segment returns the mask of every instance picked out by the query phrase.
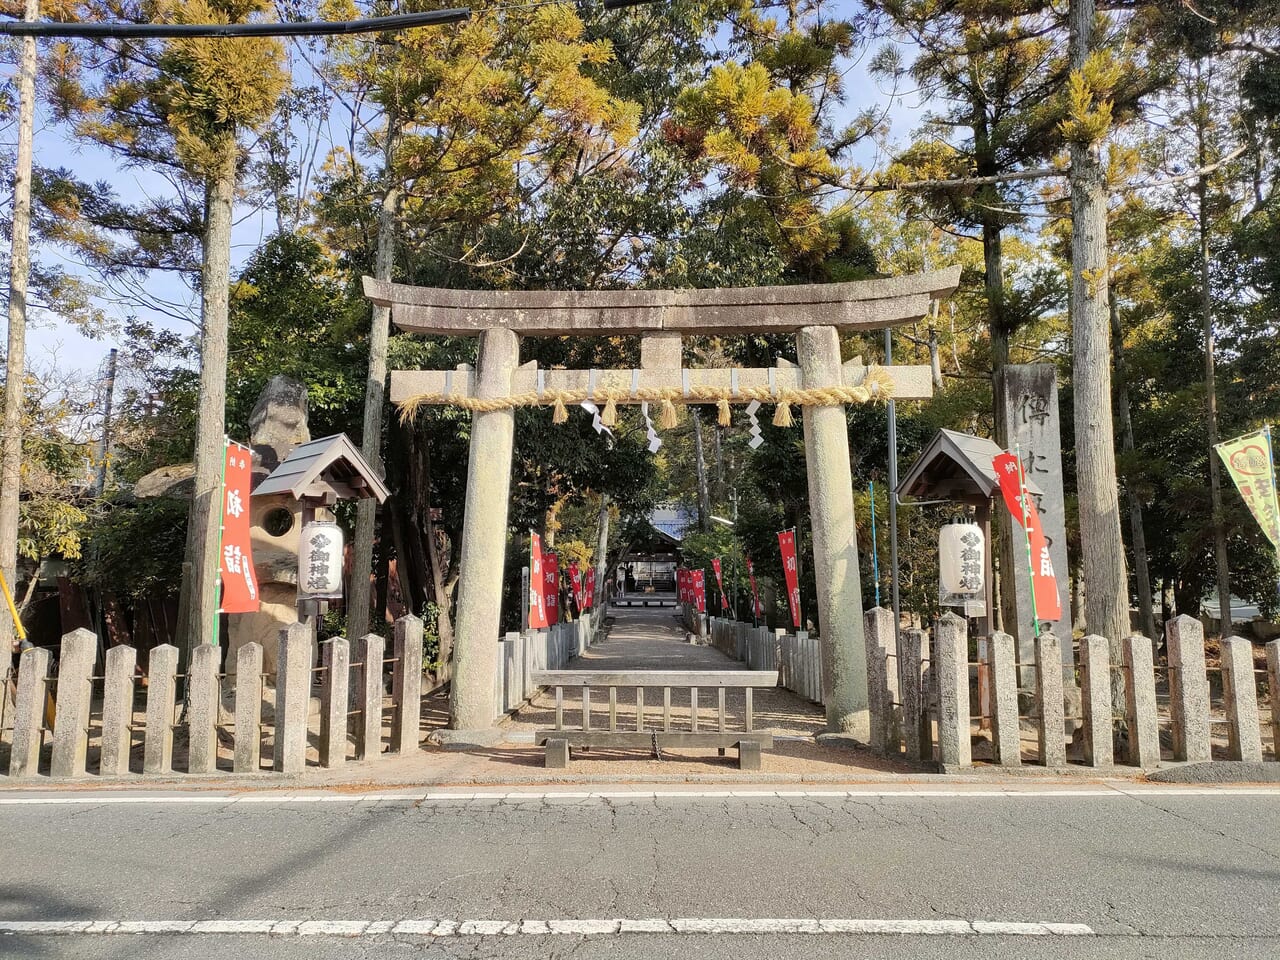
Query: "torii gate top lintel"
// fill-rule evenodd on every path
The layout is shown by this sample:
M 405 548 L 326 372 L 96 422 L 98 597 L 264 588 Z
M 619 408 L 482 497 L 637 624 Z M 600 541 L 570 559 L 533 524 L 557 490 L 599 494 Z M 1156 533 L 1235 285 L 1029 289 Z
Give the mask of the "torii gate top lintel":
M 665 429 L 676 426 L 676 403 L 716 404 L 722 426 L 731 424 L 731 404 L 746 404 L 751 417 L 762 402 L 775 405 L 774 425 L 790 426 L 792 404 L 801 405 L 809 485 L 809 507 L 819 604 L 828 726 L 870 743 L 871 730 L 846 403 L 928 398 L 933 390 L 929 366 L 868 367 L 858 358 L 842 361 L 839 332 L 883 328 L 924 318 L 934 301 L 953 292 L 960 282 L 959 266 L 929 273 L 851 283 L 724 289 L 589 291 L 476 291 L 413 287 L 364 278 L 365 296 L 390 311 L 397 326 L 410 333 L 479 336 L 477 363 L 448 371 L 392 371 L 390 397 L 409 418 L 420 405 L 450 404 L 472 413 L 456 617 L 450 725 L 461 731 L 488 728 L 497 714 L 493 677 L 498 676 L 498 638 L 508 525 L 516 407 L 553 406 L 552 423 L 566 422 L 570 404 L 586 404 L 603 428 L 616 422 L 618 404 L 660 404 L 659 424 Z M 521 336 L 638 336 L 641 367 L 629 370 L 545 370 L 519 361 Z M 691 369 L 683 364 L 682 337 L 702 333 L 795 333 L 797 364 L 778 358 L 774 367 Z
M 666 331 L 682 333 L 792 333 L 806 326 L 830 326 L 842 331 L 878 329 L 918 320 L 926 315 L 932 301 L 950 295 L 959 285 L 961 268 L 957 265 L 945 269 L 897 277 L 837 283 L 730 288 L 642 290 L 496 291 L 420 287 L 364 278 L 364 294 L 376 305 L 391 307 L 393 322 L 405 332 L 442 335 L 477 335 L 498 326 L 526 336 L 611 335 Z

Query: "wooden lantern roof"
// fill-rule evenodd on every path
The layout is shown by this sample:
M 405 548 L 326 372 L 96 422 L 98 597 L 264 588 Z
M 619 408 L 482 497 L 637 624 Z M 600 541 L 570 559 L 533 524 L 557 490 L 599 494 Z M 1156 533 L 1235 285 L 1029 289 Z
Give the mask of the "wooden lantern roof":
M 297 500 L 320 500 L 330 504 L 340 500 L 375 498 L 380 504 L 388 497 L 389 489 L 346 435 L 338 434 L 297 446 L 254 491 L 253 496 L 287 495 Z
M 927 499 L 946 499 L 968 502 L 991 499 L 1000 493 L 999 481 L 992 460 L 1004 451 L 992 440 L 942 428 L 899 482 L 896 493 L 900 496 Z M 1044 492 L 1028 477 L 1025 482 L 1027 493 L 1040 497 Z

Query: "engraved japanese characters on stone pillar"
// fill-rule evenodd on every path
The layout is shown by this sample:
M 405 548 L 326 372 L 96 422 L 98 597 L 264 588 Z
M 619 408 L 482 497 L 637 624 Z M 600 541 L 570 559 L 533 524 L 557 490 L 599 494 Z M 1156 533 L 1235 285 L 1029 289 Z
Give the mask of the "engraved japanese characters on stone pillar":
M 1003 368 L 1000 399 L 1008 428 L 1009 448 L 1020 454 L 1027 479 L 1044 492 L 1039 501 L 1043 530 L 1049 545 L 1049 560 L 1056 576 L 1062 619 L 1048 622 L 1049 628 L 1059 637 L 1071 638 L 1069 583 L 1059 409 L 1055 367 L 1048 364 L 1008 365 Z M 1000 509 L 1001 529 L 1005 534 L 1003 540 L 1015 550 L 1024 550 L 1010 558 L 1006 550 L 1001 566 L 1020 572 L 1014 577 L 1005 576 L 1002 583 L 1015 585 L 1017 608 L 1016 621 L 1010 621 L 1010 605 L 1006 603 L 1004 629 L 1019 641 L 1019 661 L 1025 664 L 1034 660 L 1031 587 L 1026 575 L 1025 542 L 1020 534 L 1009 536 L 1011 518 L 1006 510 Z M 1064 642 L 1062 651 L 1066 663 L 1071 661 L 1071 645 Z M 1044 558 L 1032 558 L 1033 562 L 1042 563 Z

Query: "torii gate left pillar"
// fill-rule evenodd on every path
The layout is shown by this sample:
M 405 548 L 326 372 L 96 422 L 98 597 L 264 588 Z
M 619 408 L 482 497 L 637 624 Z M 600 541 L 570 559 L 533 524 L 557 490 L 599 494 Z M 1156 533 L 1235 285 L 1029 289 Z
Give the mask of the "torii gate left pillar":
M 494 701 L 494 678 L 499 668 L 500 617 L 514 441 L 514 409 L 473 413 L 470 443 L 455 626 L 454 660 L 450 696 L 451 727 L 461 730 L 480 730 L 491 726 L 499 713 Z M 510 395 L 512 375 L 518 365 L 519 339 L 510 329 L 490 328 L 481 333 L 476 374 L 476 396 L 487 398 Z
M 924 318 L 933 300 L 955 291 L 961 271 L 956 267 L 927 274 L 849 283 L 735 289 L 662 291 L 466 291 L 411 287 L 365 278 L 365 293 L 377 304 L 391 306 L 394 323 L 410 333 L 481 336 L 477 370 L 392 372 L 390 393 L 392 402 L 450 403 L 461 397 L 492 399 L 509 396 L 587 390 L 597 402 L 638 403 L 637 391 L 682 389 L 688 402 L 715 402 L 689 395 L 702 387 L 728 392 L 766 387 L 782 400 L 786 391 L 858 386 L 868 372 L 858 359 L 841 364 L 839 334 L 845 330 L 872 330 Z M 843 404 L 803 407 L 814 561 L 817 582 L 828 729 L 866 740 L 869 735 L 867 668 L 847 429 Z M 450 726 L 476 734 L 491 728 L 499 711 L 493 697 L 499 664 L 499 628 L 514 432 L 512 409 L 474 411 L 461 550 Z M 518 365 L 519 336 L 640 336 L 644 361 L 639 371 L 538 370 Z M 682 370 L 677 339 L 684 334 L 795 333 L 799 368 Z M 889 367 L 896 399 L 924 399 L 931 395 L 930 367 Z

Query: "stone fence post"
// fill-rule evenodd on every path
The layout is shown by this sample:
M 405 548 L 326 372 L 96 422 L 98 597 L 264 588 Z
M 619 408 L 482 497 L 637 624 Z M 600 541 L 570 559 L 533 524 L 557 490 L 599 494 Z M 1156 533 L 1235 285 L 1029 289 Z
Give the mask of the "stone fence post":
M 927 726 L 928 720 L 922 689 L 922 652 L 924 648 L 923 631 L 916 629 L 907 629 L 902 632 L 899 665 L 899 677 L 902 705 L 902 723 L 904 747 L 907 759 L 912 761 L 932 759 L 932 736 Z
M 967 624 L 964 620 L 948 612 L 938 619 L 935 632 L 933 668 L 937 675 L 939 763 L 944 773 L 971 766 Z
M 394 626 L 394 652 L 396 670 L 393 676 L 393 700 L 395 707 L 391 736 L 391 751 L 402 754 L 416 752 L 419 745 L 424 626 L 420 619 L 411 614 L 398 619 Z M 499 661 L 499 667 L 503 666 L 504 661 Z
M 207 643 L 198 645 L 192 652 L 188 680 L 188 721 L 189 753 L 188 772 L 200 774 L 213 773 L 217 767 L 217 721 L 220 704 L 218 670 L 220 651 L 218 647 Z
M 361 675 L 363 681 L 360 689 L 361 719 L 356 728 L 356 755 L 360 760 L 380 756 L 382 749 L 382 729 L 383 665 L 385 646 L 384 638 L 375 634 L 368 634 L 359 641 L 358 657 L 363 665 Z M 493 661 L 496 668 L 496 656 Z
M 1274 757 L 1280 761 L 1280 640 L 1274 640 L 1266 644 L 1267 669 L 1269 697 L 1270 703 L 1270 719 L 1272 735 L 1272 748 Z
M 1128 729 L 1128 762 L 1144 769 L 1158 767 L 1160 756 L 1152 641 L 1139 635 L 1126 637 L 1123 643 L 1125 670 L 1126 716 Z
M 1036 663 L 1035 680 L 1036 699 L 1040 713 L 1040 723 L 1038 733 L 1039 755 L 1042 764 L 1049 768 L 1064 766 L 1066 762 L 1064 693 L 1063 665 L 1060 642 L 1053 632 L 1048 631 L 1033 639 Z
M 866 670 L 869 700 L 870 728 L 869 747 L 879 753 L 897 753 L 898 745 L 893 732 L 893 694 L 889 679 L 887 654 L 890 645 L 896 645 L 892 611 L 878 606 L 866 611 L 864 615 L 866 643 Z
M 92 683 L 91 678 L 96 657 L 97 637 L 86 629 L 77 629 L 63 636 L 60 651 L 56 707 L 56 714 L 50 775 L 54 780 L 85 776 Z
M 1083 638 L 1080 645 L 1082 688 L 1082 702 L 1084 717 L 1084 756 L 1087 764 L 1096 767 L 1108 767 L 1114 764 L 1112 703 L 1110 681 L 1109 644 L 1105 637 L 1090 635 Z
M 289 774 L 301 773 L 305 769 L 312 655 L 311 628 L 295 622 L 280 632 L 277 662 L 273 768 L 278 772 Z
M 990 637 L 989 649 L 992 695 L 992 724 L 994 755 L 997 762 L 1003 766 L 1021 766 L 1020 729 L 1018 711 L 1017 657 L 1014 638 L 1007 633 L 995 632 Z M 965 682 L 967 689 L 967 669 L 966 665 Z
M 1231 637 L 1221 640 L 1223 692 L 1228 721 L 1229 755 L 1231 759 L 1260 762 L 1262 758 L 1257 692 L 1251 642 L 1244 638 Z
M 262 726 L 261 722 L 263 651 L 261 645 L 255 642 L 249 642 L 240 647 L 237 654 L 237 671 L 235 685 L 235 741 L 233 771 L 240 773 L 255 773 L 260 771 Z
M 47 686 L 50 674 L 51 656 L 47 649 L 32 647 L 22 651 L 19 660 L 18 688 L 15 705 L 14 724 L 9 770 L 10 777 L 21 778 L 35 776 L 38 772 L 41 743 L 42 720 L 47 696 Z
M 1196 619 L 1183 615 L 1170 620 L 1166 628 L 1173 752 L 1175 761 L 1202 762 L 1211 760 L 1209 719 L 1210 691 L 1207 676 L 1202 624 Z
M 176 691 L 176 675 L 178 664 L 178 649 L 170 644 L 163 644 L 151 649 L 148 660 L 148 688 L 146 704 L 146 727 L 144 733 L 144 774 L 170 773 L 172 769 Z
M 334 768 L 343 765 L 347 758 L 350 665 L 349 642 L 343 637 L 329 639 L 322 647 L 325 670 L 321 690 L 320 764 L 326 768 Z
M 132 738 L 133 713 L 135 690 L 136 651 L 132 646 L 118 645 L 107 650 L 105 657 L 105 668 L 100 775 L 105 776 L 123 776 L 129 773 Z

